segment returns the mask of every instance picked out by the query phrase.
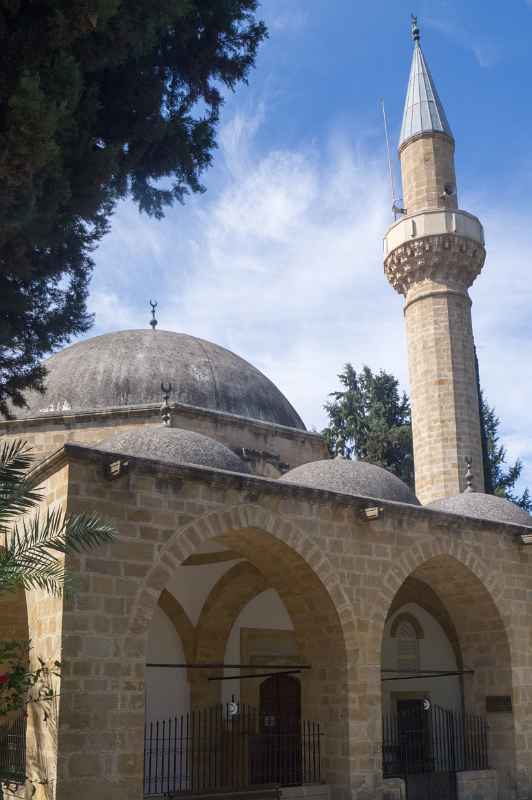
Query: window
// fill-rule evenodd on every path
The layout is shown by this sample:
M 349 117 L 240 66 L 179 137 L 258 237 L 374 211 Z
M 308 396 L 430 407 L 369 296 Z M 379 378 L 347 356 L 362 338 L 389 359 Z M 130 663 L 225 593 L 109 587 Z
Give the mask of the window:
M 397 669 L 401 671 L 410 671 L 415 672 L 419 670 L 419 642 L 417 633 L 413 624 L 407 620 L 402 620 L 398 626 L 395 633 L 397 644 Z

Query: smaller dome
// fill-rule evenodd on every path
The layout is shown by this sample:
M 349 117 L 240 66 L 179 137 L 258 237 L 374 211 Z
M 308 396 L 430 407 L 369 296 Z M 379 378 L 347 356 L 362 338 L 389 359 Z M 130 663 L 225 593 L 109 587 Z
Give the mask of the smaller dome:
M 283 476 L 282 480 L 292 483 L 319 489 L 358 496 L 362 496 L 419 505 L 419 501 L 404 482 L 386 469 L 367 462 L 349 460 L 342 457 L 306 463 L 291 470 Z
M 466 492 L 447 498 L 443 498 L 428 504 L 428 508 L 475 518 L 505 523 L 511 523 L 523 526 L 532 526 L 532 516 L 512 502 L 498 496 L 479 492 Z
M 240 473 L 250 474 L 249 468 L 239 457 L 223 444 L 209 437 L 192 431 L 160 425 L 155 426 L 143 426 L 128 431 L 117 433 L 106 440 L 96 445 L 98 449 L 128 456 L 135 456 L 162 461 L 173 464 L 189 464 L 208 467 Z

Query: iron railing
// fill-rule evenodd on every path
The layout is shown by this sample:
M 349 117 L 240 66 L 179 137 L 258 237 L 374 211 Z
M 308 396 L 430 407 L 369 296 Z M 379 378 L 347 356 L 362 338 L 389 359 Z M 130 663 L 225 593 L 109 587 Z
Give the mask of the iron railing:
M 395 713 L 388 713 L 383 715 L 383 770 L 385 777 L 403 777 L 410 774 L 433 772 L 454 772 L 466 770 L 481 770 L 488 769 L 488 726 L 486 720 L 476 715 L 434 706 L 427 711 L 420 705 Z
M 26 719 L 25 715 L 21 713 L 10 725 L 0 726 L 0 775 L 4 782 L 21 783 L 25 782 L 26 768 Z
M 244 788 L 268 784 L 283 786 L 319 783 L 321 779 L 321 732 L 319 723 L 286 717 L 262 714 L 252 707 L 244 705 L 238 707 L 236 714 L 233 703 L 192 711 L 170 719 L 148 722 L 145 727 L 144 766 L 144 795 L 190 793 L 224 789 Z

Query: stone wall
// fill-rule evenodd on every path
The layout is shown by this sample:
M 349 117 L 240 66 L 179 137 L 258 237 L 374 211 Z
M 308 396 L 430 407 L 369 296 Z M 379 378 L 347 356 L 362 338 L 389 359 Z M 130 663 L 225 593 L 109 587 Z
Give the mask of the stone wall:
M 469 771 L 457 773 L 457 794 L 458 800 L 499 800 L 497 781 L 497 773 L 493 770 L 482 770 L 480 771 Z
M 443 208 L 457 209 L 456 179 L 454 165 L 454 144 L 447 136 L 435 132 L 431 132 L 408 141 L 400 153 L 404 207 L 409 215 L 421 210 Z M 445 186 L 454 188 L 454 195 L 445 191 Z
M 29 704 L 28 709 L 27 734 L 27 753 L 28 775 L 34 782 L 36 790 L 33 800 L 54 800 L 57 786 L 57 742 L 61 704 L 68 704 L 70 664 L 61 663 L 62 682 L 51 676 L 47 684 L 56 691 L 56 696 L 52 701 L 41 704 Z M 62 662 L 63 599 L 35 589 L 26 593 L 28 616 L 28 624 L 31 642 L 30 657 L 30 669 L 38 669 L 41 659 L 51 666 L 55 661 Z M 49 474 L 41 487 L 43 499 L 39 512 L 42 518 L 48 508 L 62 508 L 66 510 L 69 488 L 69 467 L 64 462 L 57 470 Z M 79 584 L 82 590 L 87 587 L 87 580 L 80 575 Z M 71 569 L 76 573 L 78 565 L 76 559 L 71 558 Z
M 381 648 L 384 626 L 398 591 L 409 576 L 430 586 L 448 610 L 466 665 L 475 671 L 464 688 L 466 706 L 478 711 L 495 686 L 514 695 L 514 736 L 504 740 L 503 757 L 522 797 L 532 790 L 531 742 L 528 732 L 532 727 L 530 656 L 532 624 L 532 589 L 529 552 L 517 544 L 515 527 L 480 522 L 413 507 L 383 502 L 380 519 L 369 522 L 361 512 L 367 501 L 251 477 L 130 460 L 129 472 L 114 480 L 105 478 L 100 455 L 71 445 L 65 449 L 69 465 L 68 508 L 73 511 L 97 511 L 113 521 L 119 532 L 115 542 L 74 562 L 81 572 L 82 591 L 64 607 L 62 646 L 65 667 L 59 723 L 59 780 L 56 800 L 141 800 L 145 647 L 152 613 L 175 568 L 212 538 L 238 553 L 263 575 L 266 584 L 278 592 L 292 620 L 300 656 L 313 666 L 302 678 L 303 714 L 324 724 L 324 779 L 331 785 L 333 798 L 367 800 L 382 797 L 381 748 Z
M 439 285 L 431 292 L 425 282 L 408 292 L 405 310 L 412 409 L 412 424 L 416 481 L 416 493 L 422 503 L 459 494 L 465 487 L 466 458 L 472 458 L 476 491 L 483 491 L 483 468 L 474 344 L 471 320 L 471 302 L 466 292 L 446 291 Z
M 383 800 L 406 800 L 406 788 L 404 779 L 400 778 L 388 778 L 383 781 Z
M 195 431 L 214 438 L 240 454 L 248 463 L 255 474 L 276 478 L 288 469 L 310 461 L 328 457 L 327 447 L 322 437 L 318 434 L 284 427 L 265 422 L 245 419 L 235 415 L 179 404 L 173 404 L 172 426 Z M 96 412 L 47 416 L 28 420 L 0 421 L 0 436 L 7 439 L 22 438 L 30 444 L 38 456 L 44 458 L 68 442 L 96 444 L 117 433 L 132 429 L 140 425 L 160 425 L 159 405 L 154 404 L 149 406 L 118 409 Z

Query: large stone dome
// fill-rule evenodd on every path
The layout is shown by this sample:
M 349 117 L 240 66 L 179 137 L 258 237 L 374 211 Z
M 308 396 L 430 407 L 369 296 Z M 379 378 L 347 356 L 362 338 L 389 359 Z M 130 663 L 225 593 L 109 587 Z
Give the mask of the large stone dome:
M 378 466 L 366 462 L 349 460 L 341 457 L 332 459 L 310 462 L 292 469 L 283 476 L 282 480 L 314 488 L 336 492 L 419 505 L 419 501 L 404 482 L 387 470 Z
M 427 507 L 455 514 L 498 522 L 515 524 L 523 526 L 532 526 L 532 516 L 512 502 L 500 497 L 480 492 L 464 492 L 464 493 L 432 502 Z
M 44 362 L 48 371 L 45 396 L 33 392 L 26 397 L 30 408 L 15 411 L 17 416 L 28 417 L 161 402 L 161 381 L 173 384 L 170 400 L 305 430 L 303 422 L 289 402 L 270 380 L 248 362 L 224 348 L 210 342 L 187 335 L 168 331 L 132 330 L 111 333 L 91 338 L 68 347 Z
M 209 467 L 241 473 L 250 474 L 249 468 L 239 457 L 223 444 L 205 435 L 183 429 L 167 427 L 163 425 L 149 425 L 115 434 L 108 439 L 96 445 L 97 449 L 128 456 L 135 456 L 157 460 L 173 464 L 189 464 Z

